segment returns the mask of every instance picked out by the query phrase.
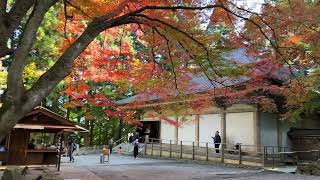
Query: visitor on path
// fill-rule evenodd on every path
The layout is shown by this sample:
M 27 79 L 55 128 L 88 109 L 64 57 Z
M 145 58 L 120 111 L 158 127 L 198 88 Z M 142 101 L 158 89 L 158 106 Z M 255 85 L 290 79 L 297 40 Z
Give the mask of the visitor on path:
M 110 155 L 112 153 L 113 143 L 113 139 L 112 137 L 109 141 L 108 145 L 109 144 Z
M 214 145 L 216 150 L 216 153 L 219 153 L 219 147 L 221 143 L 221 138 L 219 134 L 219 130 L 218 132 L 217 130 L 214 137 L 212 137 L 214 141 Z
M 134 141 L 137 140 L 139 140 L 139 133 L 137 131 L 134 136 Z
M 121 146 L 120 146 L 117 152 L 118 152 L 118 154 L 122 155 L 123 151 Z
M 73 152 L 76 150 L 76 145 L 72 139 L 68 144 L 68 154 L 70 158 L 70 162 L 74 162 Z
M 132 133 L 130 133 L 129 138 L 129 143 L 132 143 L 134 141 L 134 137 Z
M 145 132 L 145 142 L 148 143 L 149 142 L 150 130 L 148 127 Z
M 137 138 L 133 143 L 134 145 L 134 149 L 133 154 L 134 152 L 134 158 L 137 159 L 137 156 L 139 152 L 139 143 Z

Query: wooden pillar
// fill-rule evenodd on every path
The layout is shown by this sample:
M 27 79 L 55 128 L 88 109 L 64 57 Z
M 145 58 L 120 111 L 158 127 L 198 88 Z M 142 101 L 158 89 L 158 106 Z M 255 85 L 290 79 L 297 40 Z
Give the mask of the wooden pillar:
M 179 126 L 178 128 L 179 119 L 180 118 L 176 117 L 176 124 L 177 124 L 175 128 L 175 135 L 174 144 L 178 144 L 178 130 Z
M 199 133 L 199 129 L 200 115 L 197 114 L 195 118 L 195 145 L 198 146 L 199 146 L 199 135 L 200 137 Z
M 64 134 L 63 132 L 60 132 L 59 145 L 59 151 L 58 158 L 58 162 L 57 166 L 59 167 L 57 167 L 58 171 L 60 171 L 61 161 L 61 156 L 63 149 Z
M 158 130 L 159 134 L 158 132 L 158 137 L 155 138 L 158 139 L 162 140 L 162 131 L 161 133 L 162 127 L 162 123 L 159 117 L 159 132 Z M 150 132 L 149 134 L 149 139 L 150 137 Z
M 280 121 L 280 119 L 279 121 L 277 117 L 276 122 L 277 120 L 277 144 L 280 148 L 281 147 L 283 146 L 282 141 L 282 136 L 281 125 L 282 125 Z
M 221 131 L 220 136 L 221 134 L 222 145 L 225 145 L 227 143 L 226 140 L 226 130 L 227 132 L 226 125 L 226 108 L 221 108 Z
M 261 145 L 261 135 L 260 120 L 260 116 L 259 109 L 260 108 L 256 107 L 254 112 L 253 113 L 253 121 L 254 137 L 254 145 L 258 147 L 260 147 Z M 258 148 L 257 151 L 262 151 L 260 150 L 262 149 Z
M 221 109 L 221 133 L 222 139 L 221 137 L 222 142 L 221 147 L 221 163 L 224 163 L 224 151 L 226 148 L 226 130 L 227 132 L 226 123 L 226 109 L 225 107 Z

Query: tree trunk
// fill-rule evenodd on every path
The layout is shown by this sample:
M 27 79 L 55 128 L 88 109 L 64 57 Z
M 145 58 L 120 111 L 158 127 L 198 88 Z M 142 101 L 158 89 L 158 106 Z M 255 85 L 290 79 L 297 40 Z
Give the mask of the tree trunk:
M 16 0 L 7 14 L 4 1 L 1 1 L 0 8 L 0 18 L 2 18 L 0 22 L 0 56 L 8 54 L 4 47 L 6 47 L 10 36 L 17 35 L 17 29 L 21 24 L 22 19 L 27 19 L 18 47 L 12 51 L 14 59 L 8 70 L 7 87 L 7 92 L 0 111 L 0 142 L 9 133 L 18 121 L 28 113 L 36 106 L 52 91 L 55 86 L 71 73 L 73 62 L 102 31 L 125 24 L 136 23 L 147 23 L 149 22 L 133 16 L 132 12 L 122 15 L 120 15 L 126 6 L 124 3 L 114 10 L 99 17 L 92 20 L 83 32 L 63 53 L 52 67 L 39 77 L 39 78 L 30 89 L 26 90 L 23 83 L 23 72 L 28 54 L 32 51 L 32 47 L 35 41 L 36 34 L 45 14 L 51 6 L 58 2 L 55 0 L 37 1 L 31 0 Z M 142 9 L 135 14 L 137 14 L 147 9 Z M 3 25 L 8 23 L 8 27 Z M 3 19 L 7 21 L 5 24 Z M 33 8 L 30 14 L 31 7 Z
M 122 132 L 123 124 L 121 120 L 118 120 L 119 122 L 117 130 L 115 137 L 116 140 L 118 140 L 122 138 Z
M 94 124 L 92 119 L 90 122 L 90 135 L 89 133 L 90 139 L 90 143 L 89 141 L 90 144 L 88 145 L 93 146 L 94 145 L 93 141 L 94 137 Z
M 102 130 L 101 126 L 98 127 L 99 131 L 99 135 L 98 133 L 99 141 L 99 145 L 103 145 L 104 144 L 103 139 Z
M 85 147 L 89 146 L 89 134 L 88 133 L 84 133 L 84 137 L 83 135 L 84 139 L 84 145 Z M 87 120 L 85 120 L 85 128 L 88 129 L 89 129 L 89 121 Z

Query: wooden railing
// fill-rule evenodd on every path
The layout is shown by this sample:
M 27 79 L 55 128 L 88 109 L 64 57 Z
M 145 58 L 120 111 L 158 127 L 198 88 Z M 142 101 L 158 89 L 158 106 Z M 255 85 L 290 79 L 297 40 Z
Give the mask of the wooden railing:
M 74 154 L 75 155 L 82 155 L 91 154 L 102 153 L 102 149 L 105 148 L 109 148 L 109 146 L 107 143 L 106 145 L 92 146 L 86 147 L 82 147 L 75 151 Z M 127 142 L 128 136 L 124 136 L 113 143 L 113 147 L 115 147 L 120 144 L 126 142 Z
M 271 146 L 259 146 L 239 144 L 232 144 L 220 143 L 219 148 L 215 148 L 215 144 L 207 142 L 187 141 L 179 141 L 160 139 L 149 138 L 149 142 L 145 142 L 144 154 L 151 156 L 155 156 L 172 158 L 189 159 L 193 160 L 216 161 L 224 163 L 225 162 L 242 165 L 255 165 L 264 166 L 272 164 L 279 163 L 284 157 L 276 158 L 275 154 L 282 152 L 288 152 L 289 148 L 285 147 Z

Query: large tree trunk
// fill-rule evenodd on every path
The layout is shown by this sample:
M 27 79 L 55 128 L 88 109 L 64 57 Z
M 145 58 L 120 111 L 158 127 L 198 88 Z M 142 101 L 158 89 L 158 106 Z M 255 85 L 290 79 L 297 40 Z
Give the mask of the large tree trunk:
M 94 137 L 94 121 L 92 120 L 90 120 L 90 135 L 89 133 L 90 140 L 90 144 L 88 145 L 93 146 L 94 145 L 94 141 L 93 143 Z
M 118 123 L 117 131 L 115 136 L 115 140 L 118 140 L 122 138 L 122 132 L 123 124 L 121 120 L 119 120 L 119 125 Z
M 84 31 L 63 53 L 52 67 L 42 75 L 30 89 L 26 91 L 23 82 L 23 73 L 27 58 L 32 49 L 35 39 L 37 31 L 43 19 L 45 14 L 51 6 L 55 4 L 59 0 L 19 0 L 13 1 L 13 5 L 8 13 L 6 8 L 7 1 L 0 0 L 0 58 L 7 54 L 12 54 L 13 59 L 8 70 L 7 89 L 0 111 L 0 142 L 13 129 L 15 125 L 23 116 L 29 112 L 36 106 L 52 91 L 54 87 L 72 71 L 72 66 L 73 62 L 100 33 L 105 30 L 125 24 L 136 23 L 144 23 L 148 24 L 150 20 L 144 19 L 134 16 L 148 9 L 146 7 L 136 11 L 121 15 L 126 7 L 126 2 L 122 3 L 113 11 L 93 19 L 88 25 Z M 8 49 L 9 37 L 19 35 L 16 31 L 19 26 L 23 26 L 23 30 L 18 46 L 14 49 Z M 21 24 L 22 19 L 27 19 L 26 24 Z
M 2 112 L 1 114 L 0 112 L 0 120 L 1 118 L 0 125 L 0 141 L 2 141 L 5 137 L 11 130 L 15 125 L 18 122 L 16 121 L 20 119 L 27 113 L 18 109 L 23 109 L 19 106 L 16 107 L 12 106 L 5 109 L 3 107 Z
M 88 133 L 84 133 L 84 137 L 83 135 L 84 139 L 84 145 L 85 147 L 89 146 L 89 140 L 90 142 L 89 138 L 89 134 Z M 85 127 L 88 131 L 89 129 L 89 121 L 87 120 L 85 120 Z

